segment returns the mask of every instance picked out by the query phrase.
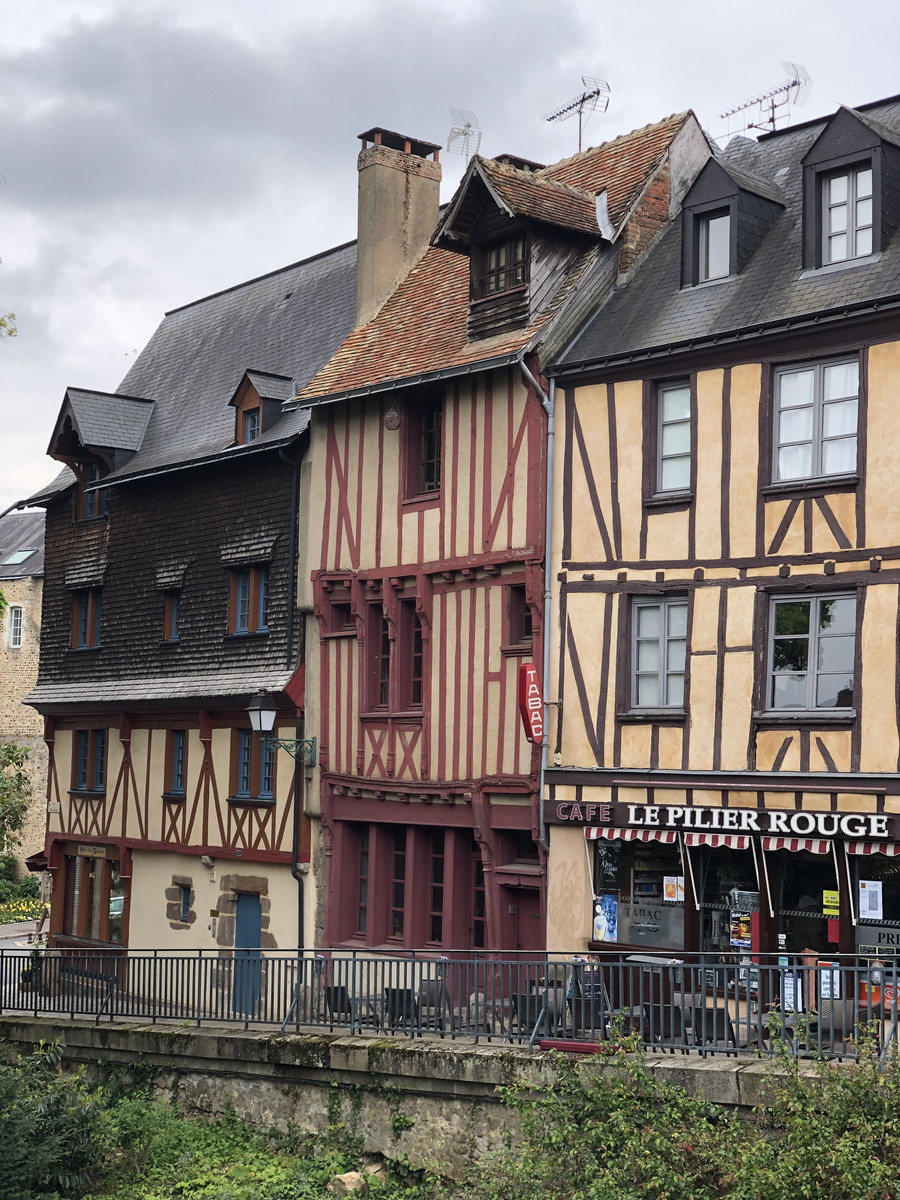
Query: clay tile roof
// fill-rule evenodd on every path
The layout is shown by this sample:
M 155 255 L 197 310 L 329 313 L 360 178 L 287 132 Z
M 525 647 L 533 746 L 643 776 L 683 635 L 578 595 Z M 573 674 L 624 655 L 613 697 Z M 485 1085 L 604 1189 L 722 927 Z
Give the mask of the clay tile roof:
M 522 352 L 557 310 L 591 257 L 593 249 L 587 248 L 548 307 L 528 326 L 483 339 L 468 340 L 467 331 L 470 286 L 468 256 L 432 245 L 368 324 L 354 329 L 328 364 L 300 392 L 299 403 L 365 389 L 375 389 L 420 375 L 458 370 Z M 621 222 L 645 186 L 648 176 L 691 114 L 687 111 L 531 174 L 487 159 L 478 163 L 508 205 L 532 217 L 599 235 L 593 196 L 606 188 L 609 214 L 614 224 Z
M 599 233 L 593 194 L 580 188 L 571 187 L 551 178 L 540 178 L 532 172 L 522 170 L 490 160 L 479 159 L 479 167 L 493 189 L 515 215 L 522 215 L 551 224 L 584 232 L 595 236 Z
M 684 111 L 551 165 L 536 173 L 537 178 L 559 181 L 571 188 L 588 190 L 593 194 L 606 189 L 609 216 L 614 226 L 618 226 L 637 198 L 646 181 L 647 175 L 691 115 L 690 111 Z

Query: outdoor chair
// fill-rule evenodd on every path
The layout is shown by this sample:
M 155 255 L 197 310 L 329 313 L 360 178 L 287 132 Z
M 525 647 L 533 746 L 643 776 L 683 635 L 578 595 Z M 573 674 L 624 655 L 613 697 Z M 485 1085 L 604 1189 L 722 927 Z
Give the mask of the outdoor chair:
M 419 1003 L 413 990 L 408 988 L 389 987 L 384 989 L 385 1004 L 384 1015 L 384 1025 L 392 1031 L 404 1026 L 411 1035 L 418 1031 L 420 1023 Z
M 599 971 L 591 971 L 586 973 L 583 967 L 575 967 L 573 971 L 571 992 L 567 999 L 573 1037 L 607 1040 L 609 1031 L 608 1024 L 611 1014 L 611 1007 L 606 986 Z
M 822 1052 L 842 1054 L 848 1050 L 848 1045 L 853 1039 L 859 1017 L 857 1002 L 852 999 L 829 998 L 820 999 L 817 1026 L 818 1038 Z M 813 1032 L 811 1028 L 809 1041 L 813 1042 Z
M 513 1017 L 520 1035 L 529 1034 L 529 1047 L 533 1046 L 539 1026 L 546 1023 L 547 1012 L 543 997 L 539 994 L 513 993 L 510 997 Z
M 352 1033 L 355 1029 L 361 1033 L 363 1025 L 362 1014 L 372 1019 L 372 1024 L 378 1026 L 377 1017 L 370 999 L 366 997 L 358 998 L 352 996 L 345 985 L 327 985 L 324 990 L 329 1019 L 329 1027 L 332 1032 L 335 1026 L 349 1025 Z
M 695 1047 L 716 1049 L 725 1048 L 728 1054 L 737 1054 L 737 1041 L 733 1024 L 729 1014 L 724 1008 L 710 1008 L 703 1006 L 695 1006 L 693 1011 L 692 1036 L 692 1043 Z M 730 1045 L 734 1050 L 727 1050 Z

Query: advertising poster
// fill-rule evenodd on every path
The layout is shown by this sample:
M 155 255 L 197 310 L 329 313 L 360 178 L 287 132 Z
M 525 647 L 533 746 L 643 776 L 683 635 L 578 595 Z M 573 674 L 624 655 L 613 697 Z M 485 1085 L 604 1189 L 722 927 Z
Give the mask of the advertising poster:
M 730 915 L 730 946 L 749 949 L 751 945 L 751 912 L 731 910 Z
M 838 890 L 823 890 L 823 915 L 826 917 L 838 917 L 840 910 L 840 896 Z
M 618 914 L 618 901 L 615 896 L 605 895 L 595 898 L 595 906 L 593 928 L 593 937 L 595 941 L 606 941 L 615 942 L 617 938 Z
M 684 903 L 684 876 L 664 876 L 663 881 L 663 897 L 665 902 Z
M 821 999 L 840 999 L 840 972 L 834 969 L 835 964 L 828 962 L 820 961 L 819 965 L 821 969 L 819 973 L 819 994 Z
M 861 880 L 859 882 L 859 918 L 878 921 L 884 920 L 883 911 L 882 881 L 878 880 Z

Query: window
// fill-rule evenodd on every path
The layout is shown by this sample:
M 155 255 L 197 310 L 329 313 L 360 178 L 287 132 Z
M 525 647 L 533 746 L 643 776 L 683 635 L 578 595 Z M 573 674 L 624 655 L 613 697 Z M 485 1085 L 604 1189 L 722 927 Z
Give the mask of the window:
M 730 273 L 730 213 L 726 211 L 704 215 L 698 219 L 698 270 L 697 277 L 699 282 L 728 277 Z
M 441 479 L 442 426 L 442 398 L 422 399 L 414 397 L 408 404 L 406 416 L 405 462 L 405 499 L 411 499 L 436 495 L 440 491 Z
M 164 602 L 164 640 L 172 642 L 179 642 L 180 594 L 179 590 L 170 590 L 165 593 Z
M 123 939 L 124 899 L 125 893 L 124 882 L 119 875 L 119 860 L 97 856 L 66 854 L 64 858 L 65 884 L 61 933 L 67 936 L 121 944 Z
M 767 707 L 772 710 L 852 709 L 854 700 L 854 661 L 856 634 L 856 600 L 854 595 L 823 595 L 815 597 L 773 599 L 771 612 L 770 667 Z
M 481 949 L 485 947 L 486 910 L 484 869 L 479 844 L 473 840 L 471 856 L 472 866 L 472 921 L 471 930 L 472 948 Z
M 821 180 L 822 228 L 822 263 L 827 264 L 870 255 L 873 249 L 873 175 L 871 164 L 827 176 Z
M 264 742 L 249 729 L 234 730 L 232 769 L 232 800 L 258 800 L 268 803 L 274 803 L 275 749 L 271 744 Z
M 167 731 L 166 745 L 165 798 L 183 798 L 185 794 L 186 768 L 186 731 L 181 729 Z
M 475 284 L 475 299 L 483 299 L 509 291 L 525 284 L 528 279 L 527 238 L 523 233 L 519 236 L 506 240 L 480 250 L 480 269 Z
M 101 596 L 101 589 L 93 588 L 74 592 L 72 602 L 72 629 L 71 648 L 82 649 L 94 648 L 100 644 Z
M 633 670 L 632 703 L 634 708 L 662 709 L 667 708 L 683 709 L 687 630 L 687 600 L 680 599 L 642 599 L 633 601 L 633 641 L 632 654 Z
M 108 515 L 108 488 L 93 490 L 84 490 L 84 519 L 91 519 Z M 88 463 L 85 468 L 85 485 L 89 485 L 97 482 L 109 474 L 109 468 L 104 464 Z
M 525 585 L 510 585 L 507 589 L 507 645 L 511 647 L 520 647 L 524 651 L 530 652 L 532 645 L 533 634 L 531 609 L 527 602 Z
M 776 417 L 774 478 L 775 482 L 855 473 L 857 466 L 857 434 L 859 375 L 858 358 L 847 360 L 809 364 L 781 369 L 776 374 Z
M 91 730 L 76 730 L 74 736 L 74 752 L 72 790 L 77 791 L 105 792 L 107 737 L 107 729 L 93 729 Z
M 245 410 L 242 415 L 243 423 L 243 442 L 247 444 L 259 437 L 261 430 L 261 413 L 259 408 Z
M 405 894 L 406 888 L 406 853 L 407 831 L 405 826 L 395 828 L 394 833 L 392 857 L 390 937 L 402 938 L 404 933 Z
M 445 838 L 443 829 L 435 829 L 432 834 L 429 898 L 429 916 L 428 939 L 431 942 L 441 943 L 443 934 L 444 876 L 445 856 Z
M 369 858 L 370 850 L 370 831 L 368 826 L 364 826 L 360 831 L 359 842 L 359 866 L 358 875 L 359 883 L 357 897 L 357 919 L 356 926 L 358 934 L 363 936 L 367 933 L 368 919 Z
M 367 652 L 369 657 L 368 708 L 399 712 L 422 708 L 424 701 L 424 639 L 422 622 L 412 597 L 398 601 L 396 639 L 392 639 L 389 622 L 381 604 L 370 604 L 369 609 Z
M 347 582 L 327 580 L 322 585 L 322 608 L 324 615 L 324 630 L 326 634 L 339 636 L 356 635 L 357 631 L 356 621 L 353 612 L 351 592 Z
M 190 886 L 185 885 L 181 885 L 181 897 L 180 920 L 183 923 L 189 923 L 191 908 L 191 900 L 192 890 Z
M 268 632 L 269 606 L 269 570 L 267 566 L 253 566 L 231 571 L 229 619 L 229 633 L 241 635 Z
M 9 645 L 11 649 L 17 649 L 22 648 L 23 642 L 23 610 L 21 606 L 11 605 L 8 610 Z
M 691 395 L 689 382 L 663 384 L 658 388 L 657 400 L 658 419 L 657 442 L 656 493 L 689 491 L 691 487 Z
M 664 949 L 679 950 L 684 949 L 684 870 L 677 845 L 654 842 L 642 843 L 599 840 L 594 842 L 594 896 L 593 941 L 614 942 Z M 675 878 L 675 901 L 667 898 L 666 881 Z
M 21 549 L 11 553 L 3 559 L 1 565 L 18 565 L 27 560 L 30 556 L 36 552 L 35 549 Z

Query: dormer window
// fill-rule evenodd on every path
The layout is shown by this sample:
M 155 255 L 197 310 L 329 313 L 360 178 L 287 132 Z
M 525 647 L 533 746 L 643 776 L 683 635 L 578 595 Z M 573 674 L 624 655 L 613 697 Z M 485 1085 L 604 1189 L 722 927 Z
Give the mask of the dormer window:
M 243 411 L 243 443 L 247 444 L 259 437 L 261 430 L 261 415 L 259 407 Z
M 524 285 L 528 280 L 527 239 L 525 233 L 481 249 L 478 253 L 480 260 L 480 269 L 474 281 L 474 299 L 483 299 L 499 295 Z
M 698 283 L 726 277 L 730 274 L 730 233 L 731 217 L 729 211 L 711 213 L 698 219 Z
M 826 176 L 822 181 L 822 193 L 823 263 L 833 263 L 866 256 L 873 252 L 873 175 L 871 164 L 859 168 Z
M 84 519 L 87 520 L 108 515 L 108 489 L 87 490 L 84 493 Z M 106 477 L 110 473 L 107 464 L 97 463 L 88 463 L 85 468 L 85 485 L 93 484 Z

